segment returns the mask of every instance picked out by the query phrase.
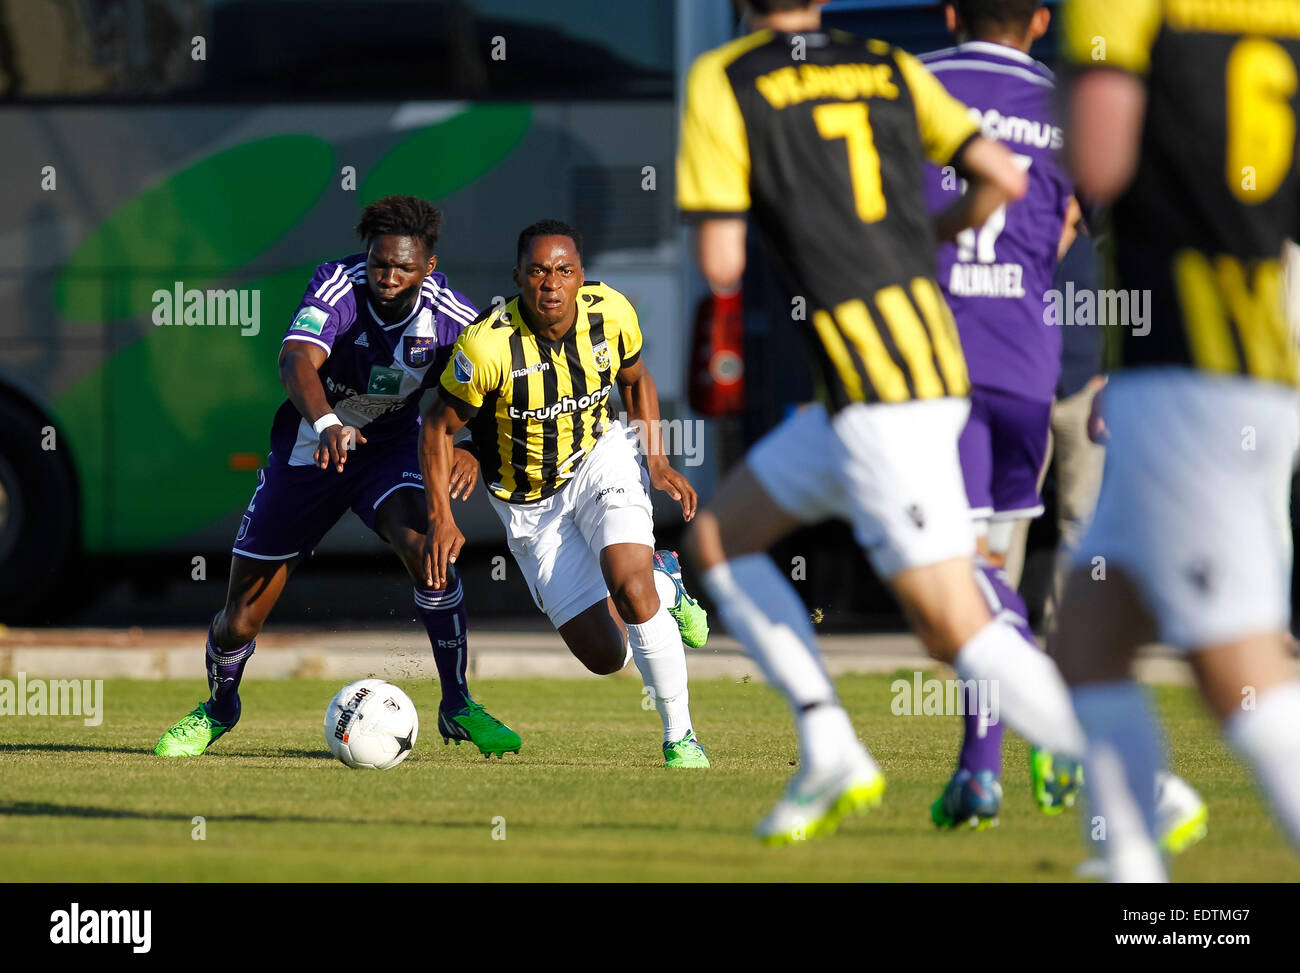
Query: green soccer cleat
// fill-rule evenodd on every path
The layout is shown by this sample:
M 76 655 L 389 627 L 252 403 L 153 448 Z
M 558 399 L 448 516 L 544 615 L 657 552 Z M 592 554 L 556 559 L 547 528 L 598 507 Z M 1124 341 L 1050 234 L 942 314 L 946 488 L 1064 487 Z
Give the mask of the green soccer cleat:
M 700 745 L 695 737 L 693 730 L 689 730 L 680 741 L 665 743 L 663 747 L 666 768 L 678 768 L 682 769 L 703 768 L 708 769 L 711 765 L 704 748 Z
M 667 608 L 677 623 L 684 643 L 691 648 L 699 648 L 705 645 L 709 632 L 707 613 L 700 604 L 687 593 L 682 580 L 680 561 L 676 552 L 661 550 L 654 552 L 654 569 L 662 572 L 672 581 L 677 593 L 676 602 Z
M 1083 782 L 1082 765 L 1075 761 L 1055 756 L 1048 752 L 1031 747 L 1029 751 L 1031 775 L 1035 801 L 1042 812 L 1050 816 L 1059 815 L 1066 807 L 1073 807 Z
M 1002 789 L 997 776 L 990 770 L 983 770 L 973 773 L 968 770 L 958 770 L 946 786 L 944 792 L 931 806 L 931 820 L 938 827 L 952 830 L 964 825 L 978 831 L 998 826 Z
M 454 739 L 458 747 L 462 741 L 468 741 L 475 745 L 487 760 L 494 753 L 502 760 L 505 752 L 519 753 L 522 741 L 520 735 L 486 711 L 484 707 L 466 696 L 467 705 L 458 711 L 450 712 L 439 709 L 438 727 L 446 745 Z
M 234 728 L 239 718 L 238 710 L 234 721 L 227 724 L 221 722 L 208 715 L 205 702 L 198 706 L 165 732 L 154 748 L 154 754 L 167 757 L 195 757 L 203 754 L 219 738 Z

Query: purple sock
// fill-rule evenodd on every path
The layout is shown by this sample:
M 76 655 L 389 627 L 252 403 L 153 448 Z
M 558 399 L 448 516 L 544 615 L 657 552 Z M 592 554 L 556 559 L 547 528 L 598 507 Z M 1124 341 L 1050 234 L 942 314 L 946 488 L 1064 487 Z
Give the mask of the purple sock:
M 255 639 L 231 652 L 223 652 L 214 645 L 211 626 L 206 641 L 205 662 L 210 693 L 206 708 L 209 715 L 220 722 L 231 723 L 238 720 L 241 708 L 238 690 L 244 669 L 255 648 Z
M 414 598 L 418 614 L 428 633 L 432 648 L 442 690 L 441 709 L 453 711 L 463 708 L 470 699 L 466 680 L 468 615 L 463 602 L 463 590 L 458 577 L 446 590 L 414 589 Z

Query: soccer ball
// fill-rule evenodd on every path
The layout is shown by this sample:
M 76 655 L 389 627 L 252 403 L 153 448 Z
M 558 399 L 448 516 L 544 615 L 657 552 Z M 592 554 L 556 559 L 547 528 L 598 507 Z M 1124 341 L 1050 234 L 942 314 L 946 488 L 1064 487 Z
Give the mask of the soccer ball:
M 418 716 L 413 702 L 401 689 L 381 679 L 369 678 L 354 682 L 342 688 L 330 702 L 325 715 L 324 726 L 326 740 L 331 752 L 349 768 L 384 770 L 392 768 L 402 762 L 411 751 L 416 741 L 418 730 Z

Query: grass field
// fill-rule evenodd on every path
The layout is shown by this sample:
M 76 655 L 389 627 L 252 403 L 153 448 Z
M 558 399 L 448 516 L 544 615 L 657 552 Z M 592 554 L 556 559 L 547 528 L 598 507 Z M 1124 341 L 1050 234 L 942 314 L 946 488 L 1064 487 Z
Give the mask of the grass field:
M 168 762 L 150 753 L 160 732 L 206 693 L 199 681 L 106 681 L 103 725 L 85 728 L 79 718 L 0 718 L 0 881 L 465 881 L 469 880 L 728 881 L 1070 881 L 1083 856 L 1074 812 L 1050 819 L 1036 811 L 1029 793 L 1025 745 L 1008 733 L 1001 827 L 985 832 L 935 833 L 927 812 L 951 770 L 960 730 L 957 718 L 892 716 L 888 676 L 837 680 L 860 733 L 884 768 L 890 783 L 881 810 L 847 821 L 835 838 L 778 849 L 757 846 L 750 832 L 794 770 L 795 742 L 783 701 L 761 683 L 718 680 L 692 684 L 692 712 L 715 767 L 705 772 L 669 772 L 662 768 L 657 715 L 640 707 L 640 682 L 629 678 L 572 682 L 549 680 L 479 682 L 477 695 L 524 736 L 523 753 L 486 761 L 469 747 L 444 747 L 433 717 L 437 687 L 429 681 L 403 681 L 423 715 L 421 737 L 408 761 L 388 773 L 349 771 L 328 755 L 322 731 L 323 709 L 339 685 L 315 681 L 245 683 L 243 723 L 201 759 Z M 1210 803 L 1210 837 L 1176 862 L 1175 879 L 1219 882 L 1300 880 L 1298 867 L 1246 775 L 1227 753 L 1188 690 L 1162 687 L 1158 696 L 1172 738 L 1175 766 Z M 195 841 L 193 817 L 204 817 L 205 839 Z

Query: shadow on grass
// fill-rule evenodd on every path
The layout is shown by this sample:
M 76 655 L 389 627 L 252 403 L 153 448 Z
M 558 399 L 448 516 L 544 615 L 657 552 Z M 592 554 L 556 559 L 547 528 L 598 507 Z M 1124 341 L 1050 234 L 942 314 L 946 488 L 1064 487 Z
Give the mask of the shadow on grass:
M 153 749 L 109 746 L 105 745 L 65 744 L 0 744 L 0 753 L 9 753 L 26 751 L 53 752 L 121 753 L 128 754 L 153 754 Z
M 170 813 L 85 805 L 62 805 L 45 802 L 0 802 L 0 817 L 13 816 L 37 816 L 169 821 L 192 823 L 193 815 L 189 813 Z M 376 824 L 421 827 L 485 829 L 482 820 L 466 821 L 312 817 L 297 815 L 272 815 L 241 813 L 225 815 L 205 815 L 207 823 L 222 822 L 369 825 Z
M 154 755 L 153 748 L 122 747 L 107 745 L 72 744 L 5 744 L 0 744 L 0 754 L 28 751 L 47 752 L 57 752 L 112 753 Z M 249 758 L 282 757 L 287 758 L 333 759 L 333 755 L 326 749 L 301 749 L 269 748 L 262 751 L 242 751 L 216 750 L 203 756 L 210 758 L 214 757 Z

